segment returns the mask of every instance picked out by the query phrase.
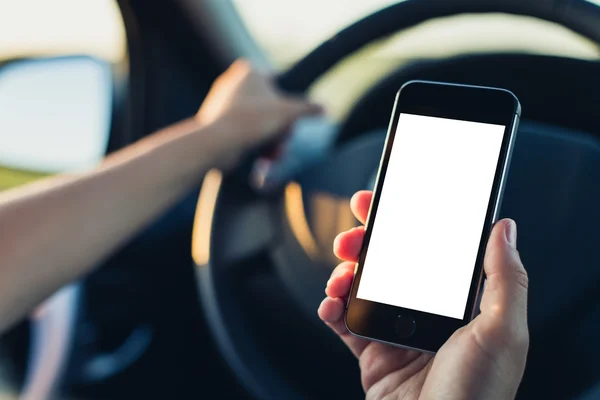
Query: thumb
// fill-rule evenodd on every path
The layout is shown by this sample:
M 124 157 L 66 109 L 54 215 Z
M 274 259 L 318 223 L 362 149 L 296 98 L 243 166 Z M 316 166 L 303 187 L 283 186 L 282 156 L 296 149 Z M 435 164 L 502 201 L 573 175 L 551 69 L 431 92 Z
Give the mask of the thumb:
M 288 97 L 284 103 L 283 102 L 286 113 L 291 116 L 290 117 L 294 119 L 299 117 L 319 114 L 323 112 L 323 107 L 316 103 L 310 101 L 304 98 L 298 97 Z
M 498 333 L 505 332 L 504 340 L 517 340 L 528 337 L 527 328 L 527 303 L 528 281 L 527 273 L 520 259 L 519 254 L 516 248 L 517 230 L 515 222 L 509 219 L 505 219 L 498 222 L 494 227 L 488 241 L 484 263 L 484 267 L 487 279 L 481 305 L 481 317 L 489 327 Z

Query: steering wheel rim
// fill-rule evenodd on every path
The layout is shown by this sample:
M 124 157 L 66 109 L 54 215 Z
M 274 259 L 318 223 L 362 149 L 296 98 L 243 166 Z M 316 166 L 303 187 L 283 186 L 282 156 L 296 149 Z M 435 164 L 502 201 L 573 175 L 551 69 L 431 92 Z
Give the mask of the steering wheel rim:
M 583 0 L 528 1 L 444 0 L 408 0 L 377 12 L 353 24 L 319 46 L 286 72 L 280 75 L 277 81 L 282 90 L 299 93 L 306 91 L 316 79 L 340 61 L 372 41 L 383 38 L 431 19 L 467 13 L 503 13 L 532 17 L 557 23 L 600 44 L 600 7 Z M 229 283 L 231 275 L 222 271 L 233 260 L 239 262 L 236 255 L 230 258 L 217 255 L 220 245 L 215 246 L 218 231 L 213 215 L 222 206 L 222 191 L 232 184 L 226 178 L 212 176 L 210 183 L 206 181 L 199 200 L 197 218 L 195 223 L 193 245 L 198 276 L 200 303 L 204 311 L 216 342 L 229 365 L 249 392 L 258 398 L 303 398 L 302 394 L 291 392 L 290 387 L 286 385 L 284 377 L 263 358 L 260 350 L 245 345 L 235 337 L 244 334 L 235 314 L 231 319 L 228 314 L 235 306 L 235 288 Z M 258 218 L 273 219 L 272 198 L 259 205 Z M 210 259 L 197 258 L 197 253 L 211 254 Z M 201 229 L 205 234 L 198 234 Z
M 321 44 L 279 76 L 277 80 L 280 88 L 293 93 L 304 93 L 317 79 L 343 59 L 370 43 L 410 28 L 432 19 L 454 16 L 462 14 L 479 14 L 502 13 L 521 16 L 526 16 L 556 23 L 600 45 L 600 7 L 586 0 L 411 0 L 406 0 L 378 11 L 350 25 Z

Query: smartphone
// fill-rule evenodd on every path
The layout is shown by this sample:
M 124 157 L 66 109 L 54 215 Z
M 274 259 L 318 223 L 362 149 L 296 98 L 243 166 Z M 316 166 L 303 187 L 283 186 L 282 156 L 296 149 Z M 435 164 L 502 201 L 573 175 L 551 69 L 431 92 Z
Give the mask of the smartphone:
M 346 327 L 354 335 L 411 349 L 435 353 L 457 329 L 469 323 L 477 314 L 484 281 L 483 260 L 488 237 L 498 216 L 521 111 L 518 99 L 508 90 L 495 88 L 422 81 L 412 81 L 405 84 L 397 94 L 365 231 L 365 236 L 345 314 Z

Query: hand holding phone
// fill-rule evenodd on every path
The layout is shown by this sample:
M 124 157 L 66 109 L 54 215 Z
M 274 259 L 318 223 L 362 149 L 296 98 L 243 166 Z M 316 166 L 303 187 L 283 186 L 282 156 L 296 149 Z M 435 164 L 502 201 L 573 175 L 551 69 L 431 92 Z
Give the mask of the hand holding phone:
M 422 398 L 431 399 L 446 398 L 503 399 L 514 398 L 524 370 L 529 341 L 526 312 L 527 294 L 527 276 L 516 250 L 516 226 L 512 220 L 502 220 L 495 224 L 487 244 L 484 263 L 485 272 L 488 277 L 481 304 L 481 313 L 471 322 L 454 333 L 435 355 L 398 347 L 358 337 L 348 332 L 344 320 L 345 305 L 353 282 L 355 264 L 358 260 L 365 232 L 363 228 L 356 228 L 339 235 L 335 242 L 334 250 L 337 256 L 345 261 L 335 269 L 326 289 L 327 297 L 319 307 L 319 315 L 345 343 L 360 360 L 362 384 L 370 399 L 391 398 Z M 354 215 L 365 225 L 373 196 L 372 192 L 358 192 L 350 202 Z M 398 257 L 387 260 L 388 266 L 395 266 Z M 452 222 L 460 225 L 462 221 L 458 218 Z M 399 256 L 400 249 L 395 249 L 394 254 Z
M 457 398 L 505 399 L 514 396 L 524 369 L 528 343 L 526 312 L 526 275 L 516 250 L 516 226 L 511 220 L 497 221 L 520 114 L 520 103 L 512 93 L 502 89 L 420 81 L 413 81 L 403 85 L 396 99 L 374 193 L 362 193 L 353 199 L 353 212 L 366 227 L 345 233 L 336 242 L 337 255 L 351 262 L 340 265 L 328 283 L 327 297 L 319 311 L 320 315 L 339 335 L 361 360 L 363 384 L 373 399 L 395 391 L 392 397 Z M 484 269 L 487 276 L 487 286 L 482 298 Z
M 520 114 L 520 103 L 511 92 L 502 89 L 420 81 L 412 81 L 403 86 L 397 96 L 366 226 L 365 235 L 346 312 L 346 324 L 349 331 L 358 336 L 427 352 L 436 352 L 456 330 L 469 323 L 476 315 L 483 285 L 483 260 L 486 243 L 492 227 L 498 216 Z M 395 252 L 396 265 L 389 265 L 389 260 Z

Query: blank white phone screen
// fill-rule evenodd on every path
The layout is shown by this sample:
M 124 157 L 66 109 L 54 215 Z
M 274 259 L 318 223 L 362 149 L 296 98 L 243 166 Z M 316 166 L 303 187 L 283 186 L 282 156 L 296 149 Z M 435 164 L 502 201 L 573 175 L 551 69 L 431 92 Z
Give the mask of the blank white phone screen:
M 505 126 L 401 113 L 399 120 L 357 294 L 357 298 L 459 319 L 463 319 L 503 138 Z

